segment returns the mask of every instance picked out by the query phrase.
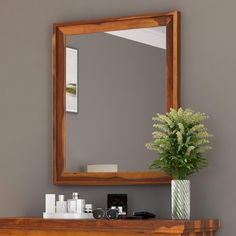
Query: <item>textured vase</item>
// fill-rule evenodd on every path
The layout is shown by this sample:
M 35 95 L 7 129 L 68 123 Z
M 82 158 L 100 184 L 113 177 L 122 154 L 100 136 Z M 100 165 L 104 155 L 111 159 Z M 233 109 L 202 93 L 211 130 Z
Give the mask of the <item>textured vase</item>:
M 171 191 L 172 211 L 172 219 L 179 220 L 186 220 L 190 219 L 190 181 L 188 180 L 172 180 L 171 183 Z

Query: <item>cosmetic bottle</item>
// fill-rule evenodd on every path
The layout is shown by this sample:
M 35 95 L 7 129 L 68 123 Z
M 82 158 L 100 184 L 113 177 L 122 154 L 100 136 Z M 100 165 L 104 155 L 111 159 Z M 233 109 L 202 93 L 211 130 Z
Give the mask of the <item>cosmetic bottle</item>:
M 45 197 L 45 212 L 48 213 L 55 213 L 55 208 L 56 202 L 55 198 L 56 200 L 55 194 L 46 194 Z
M 85 211 L 85 200 L 83 199 L 77 199 L 77 207 L 76 212 L 79 213 L 84 213 Z
M 85 200 L 83 199 L 79 199 L 79 197 L 78 193 L 74 193 L 73 198 L 76 199 L 76 213 L 84 213 L 85 211 Z
M 78 214 L 84 213 L 85 209 L 85 200 L 83 199 L 79 199 L 79 196 L 77 192 L 72 193 L 73 199 L 69 199 L 68 202 L 68 212 L 71 213 L 80 213 Z
M 85 207 L 85 213 L 92 213 L 92 204 L 86 204 Z
M 67 203 L 64 199 L 64 195 L 59 195 L 58 200 L 56 203 L 56 213 L 66 213 L 67 211 Z
M 67 204 L 68 202 L 68 212 L 71 213 L 77 213 L 77 201 L 79 194 L 78 196 L 78 192 L 77 194 L 76 192 L 72 194 L 72 199 L 68 199 Z

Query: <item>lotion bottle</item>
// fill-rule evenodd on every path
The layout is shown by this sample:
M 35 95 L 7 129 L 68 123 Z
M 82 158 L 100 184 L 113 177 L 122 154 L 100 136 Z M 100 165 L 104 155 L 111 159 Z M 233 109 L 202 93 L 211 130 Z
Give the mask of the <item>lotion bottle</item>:
M 48 213 L 55 213 L 56 198 L 55 194 L 46 194 L 45 197 L 45 212 Z
M 76 201 L 76 213 L 79 213 L 80 214 L 85 212 L 85 200 L 83 199 L 79 199 L 79 197 L 78 193 L 74 192 L 76 193 L 73 193 L 73 199 L 77 200 Z
M 58 200 L 56 203 L 56 213 L 66 213 L 67 211 L 67 203 L 64 199 L 64 195 L 59 195 Z
M 77 206 L 78 192 L 77 194 L 76 192 L 72 194 L 72 196 L 73 198 L 68 200 L 67 203 L 68 201 L 68 212 L 71 213 L 77 213 Z

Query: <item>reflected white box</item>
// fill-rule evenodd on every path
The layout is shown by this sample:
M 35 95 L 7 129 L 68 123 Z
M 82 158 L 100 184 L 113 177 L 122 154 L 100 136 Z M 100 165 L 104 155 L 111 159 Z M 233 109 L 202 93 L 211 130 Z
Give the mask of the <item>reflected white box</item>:
M 87 172 L 118 172 L 118 165 L 116 164 L 99 164 L 95 165 L 87 165 Z

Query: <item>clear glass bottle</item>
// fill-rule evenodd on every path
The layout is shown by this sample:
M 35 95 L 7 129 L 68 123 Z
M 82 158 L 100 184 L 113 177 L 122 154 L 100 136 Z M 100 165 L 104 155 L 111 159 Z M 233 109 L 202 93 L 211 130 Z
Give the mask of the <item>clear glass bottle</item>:
M 72 199 L 68 199 L 67 203 L 68 207 L 68 212 L 71 213 L 77 213 L 77 200 L 79 195 L 77 194 L 79 193 L 73 193 L 72 195 Z
M 77 213 L 81 213 L 80 214 L 85 212 L 85 200 L 83 199 L 77 199 L 77 205 L 76 203 L 77 207 L 77 210 L 76 208 Z
M 85 200 L 83 199 L 79 199 L 79 194 L 76 192 L 75 191 L 72 195 L 72 199 L 69 199 L 68 202 L 68 212 L 71 213 L 80 213 L 78 214 L 84 213 L 85 209 Z
M 56 203 L 56 213 L 66 213 L 67 211 L 67 203 L 64 199 L 64 195 L 59 195 L 58 200 Z

